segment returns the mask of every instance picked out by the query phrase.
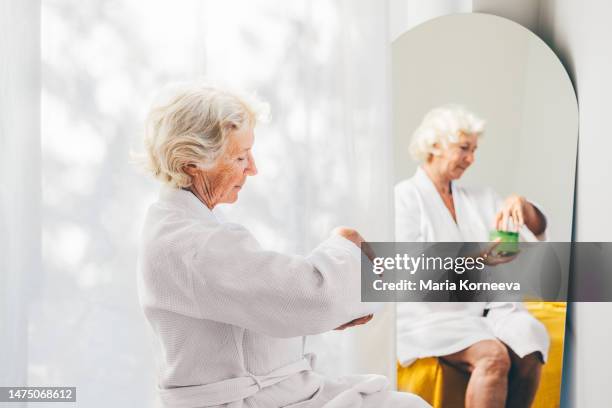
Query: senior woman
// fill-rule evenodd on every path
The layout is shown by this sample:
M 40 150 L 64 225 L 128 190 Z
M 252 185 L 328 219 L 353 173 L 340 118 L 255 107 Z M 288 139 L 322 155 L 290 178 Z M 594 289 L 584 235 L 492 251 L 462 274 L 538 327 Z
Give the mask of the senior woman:
M 470 373 L 465 400 L 466 407 L 527 407 L 531 405 L 538 387 L 542 363 L 547 359 L 549 340 L 546 328 L 519 303 L 403 303 L 398 304 L 397 349 L 400 364 L 406 368 L 418 358 L 435 357 Z M 484 122 L 472 113 L 459 106 L 444 106 L 430 111 L 413 135 L 409 151 L 421 163 L 414 176 L 398 184 L 395 189 L 396 227 L 396 240 L 410 242 L 487 242 L 490 229 L 507 230 L 510 225 L 518 229 L 522 240 L 533 241 L 544 236 L 547 220 L 537 207 L 522 196 L 513 195 L 503 200 L 490 188 L 480 189 L 461 186 L 456 183 L 473 163 L 479 139 L 484 129 Z M 490 262 L 500 262 L 504 260 L 489 258 Z
M 359 302 L 361 236 L 354 230 L 339 227 L 307 257 L 279 253 L 262 248 L 250 232 L 241 225 L 224 221 L 217 209 L 218 204 L 235 202 L 249 177 L 258 174 L 253 154 L 258 105 L 238 95 L 218 88 L 196 84 L 178 88 L 152 108 L 148 118 L 145 143 L 152 173 L 165 184 L 158 201 L 149 208 L 145 222 L 139 264 L 139 299 L 157 340 L 158 392 L 164 407 L 187 407 L 423 407 L 428 405 L 414 395 L 386 391 L 386 378 L 379 376 L 354 376 L 335 381 L 313 372 L 314 356 L 304 355 L 303 336 L 365 323 L 371 319 L 375 306 Z

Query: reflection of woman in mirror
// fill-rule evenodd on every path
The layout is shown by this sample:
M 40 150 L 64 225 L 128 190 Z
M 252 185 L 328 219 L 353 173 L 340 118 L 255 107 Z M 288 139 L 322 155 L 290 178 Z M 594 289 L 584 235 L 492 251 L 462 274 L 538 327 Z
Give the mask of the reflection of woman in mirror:
M 538 387 L 542 365 L 547 359 L 549 338 L 545 327 L 526 310 L 521 303 L 498 302 L 492 303 L 398 303 L 397 347 L 400 364 L 405 368 L 419 358 L 436 357 L 449 364 L 470 373 L 465 402 L 467 407 L 527 407 L 531 405 Z M 413 177 L 398 184 L 395 189 L 396 223 L 396 240 L 410 242 L 487 242 L 490 229 L 507 230 L 511 226 L 519 231 L 521 239 L 529 241 L 543 239 L 546 227 L 546 219 L 540 210 L 526 199 L 515 194 L 503 200 L 490 188 L 479 189 L 460 186 L 455 183 L 474 162 L 479 138 L 484 128 L 484 122 L 461 107 L 446 106 L 430 111 L 414 134 L 410 147 L 411 154 L 422 163 Z

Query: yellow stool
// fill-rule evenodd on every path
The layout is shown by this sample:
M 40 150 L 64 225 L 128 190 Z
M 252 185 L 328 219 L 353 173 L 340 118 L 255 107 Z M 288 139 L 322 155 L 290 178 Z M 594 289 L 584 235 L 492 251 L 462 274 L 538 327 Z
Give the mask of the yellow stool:
M 433 357 L 418 360 L 408 367 L 398 365 L 397 382 L 398 390 L 414 393 L 420 396 L 428 402 L 435 408 L 458 408 L 464 406 L 465 391 L 469 379 L 469 375 Z M 532 408 L 549 408 L 560 407 L 560 396 L 566 311 L 566 302 L 527 302 L 526 307 L 531 313 L 546 326 L 551 340 L 548 361 L 543 367 L 540 384 Z

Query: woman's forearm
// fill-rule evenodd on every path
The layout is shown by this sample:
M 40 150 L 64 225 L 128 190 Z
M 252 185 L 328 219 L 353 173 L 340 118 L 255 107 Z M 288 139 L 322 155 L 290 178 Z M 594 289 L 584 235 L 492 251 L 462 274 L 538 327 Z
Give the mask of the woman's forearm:
M 527 202 L 526 210 L 524 215 L 525 217 L 524 221 L 529 230 L 533 232 L 536 236 L 542 234 L 546 230 L 547 224 L 546 218 L 538 208 L 530 202 Z

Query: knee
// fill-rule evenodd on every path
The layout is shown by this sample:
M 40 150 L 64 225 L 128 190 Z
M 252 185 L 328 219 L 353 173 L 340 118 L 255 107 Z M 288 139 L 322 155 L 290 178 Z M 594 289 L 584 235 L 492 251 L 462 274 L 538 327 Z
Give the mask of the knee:
M 523 381 L 531 382 L 535 383 L 539 382 L 539 377 L 540 379 L 542 364 L 542 360 L 538 352 L 527 355 L 523 358 L 514 361 L 513 366 L 513 370 L 514 376 Z
M 488 375 L 499 376 L 507 376 L 512 365 L 510 356 L 505 345 L 498 341 L 487 341 L 485 347 L 481 350 L 481 354 L 475 364 L 476 368 L 478 368 Z

